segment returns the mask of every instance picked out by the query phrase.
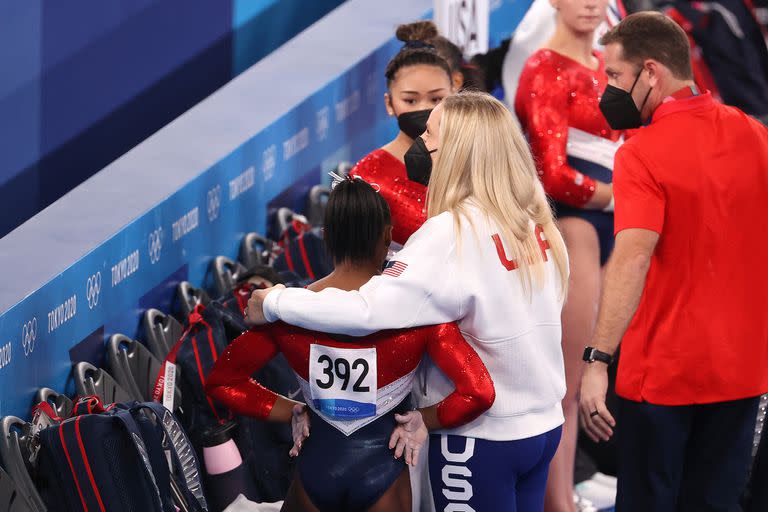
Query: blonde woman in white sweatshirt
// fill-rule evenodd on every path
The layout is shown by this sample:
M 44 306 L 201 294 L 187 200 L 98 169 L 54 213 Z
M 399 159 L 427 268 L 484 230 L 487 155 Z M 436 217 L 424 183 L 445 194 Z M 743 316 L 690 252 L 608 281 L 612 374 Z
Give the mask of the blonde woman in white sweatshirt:
M 567 285 L 567 254 L 538 177 L 528 145 L 506 107 L 487 93 L 463 93 L 448 97 L 432 112 L 425 132 L 405 155 L 409 171 L 430 173 L 427 222 L 410 239 L 382 275 L 373 278 L 358 291 L 285 289 L 278 288 L 255 293 L 249 302 L 248 317 L 254 323 L 279 320 L 305 328 L 360 337 L 381 330 L 458 321 L 462 334 L 478 353 L 492 377 L 497 395 L 492 407 L 475 420 L 459 428 L 433 432 L 429 439 L 429 471 L 436 510 L 541 512 L 548 468 L 559 442 L 563 415 L 560 404 L 565 392 L 560 316 Z M 426 363 L 413 394 L 419 408 L 436 403 L 452 392 L 452 383 L 432 364 Z

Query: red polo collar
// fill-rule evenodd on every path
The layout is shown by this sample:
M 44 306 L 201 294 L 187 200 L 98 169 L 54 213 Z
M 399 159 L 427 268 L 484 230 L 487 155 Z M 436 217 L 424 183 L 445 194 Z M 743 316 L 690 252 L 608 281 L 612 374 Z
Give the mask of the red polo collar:
M 676 100 L 663 103 L 654 111 L 652 118 L 652 122 L 658 121 L 661 118 L 677 112 L 687 111 L 705 108 L 711 108 L 716 104 L 709 91 L 694 96 L 690 88 L 687 87 L 671 95 Z
M 686 86 L 677 91 L 669 96 L 674 100 L 679 100 L 689 98 L 698 95 L 698 92 L 693 88 L 689 86 Z

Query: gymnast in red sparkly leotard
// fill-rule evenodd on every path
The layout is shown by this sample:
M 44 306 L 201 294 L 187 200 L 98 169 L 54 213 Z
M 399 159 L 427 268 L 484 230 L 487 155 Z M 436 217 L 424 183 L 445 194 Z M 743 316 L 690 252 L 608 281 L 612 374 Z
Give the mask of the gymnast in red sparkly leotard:
M 405 44 L 398 54 L 389 62 L 385 74 L 388 86 L 385 103 L 388 114 L 397 118 L 400 130 L 395 139 L 381 148 L 373 151 L 358 162 L 351 172 L 352 176 L 359 176 L 377 187 L 390 206 L 393 225 L 393 241 L 399 245 L 404 245 L 407 240 L 426 220 L 425 206 L 426 184 L 409 179 L 404 163 L 404 155 L 415 139 L 425 131 L 427 119 L 431 110 L 446 96 L 452 93 L 453 85 L 450 66 L 428 42 L 437 36 L 437 30 L 432 22 L 418 22 L 398 27 L 397 36 Z
M 593 49 L 595 31 L 605 18 L 608 0 L 552 0 L 557 13 L 555 32 L 542 48 L 529 57 L 520 76 L 515 101 L 515 111 L 528 138 L 542 183 L 553 204 L 569 255 L 570 285 L 562 315 L 563 333 L 562 343 L 566 374 L 566 394 L 561 405 L 566 419 L 560 444 L 550 467 L 545 504 L 545 512 L 572 512 L 576 510 L 573 500 L 574 465 L 578 431 L 578 394 L 583 368 L 582 351 L 591 342 L 600 292 L 601 265 L 608 259 L 613 247 L 613 216 L 612 179 L 613 157 L 620 144 L 621 133 L 611 129 L 598 107 L 607 80 L 602 55 Z
M 579 150 L 585 143 L 603 141 L 615 148 L 621 133 L 611 129 L 599 109 L 599 100 L 607 82 L 602 55 L 596 51 L 592 52 L 598 69 L 592 69 L 573 59 L 545 47 L 533 53 L 526 63 L 520 78 L 515 105 L 517 114 L 527 134 L 533 152 L 537 159 L 539 173 L 548 195 L 558 202 L 582 209 L 594 195 L 598 182 L 611 183 L 612 153 L 595 162 L 597 154 L 588 155 L 586 151 L 574 151 L 572 135 L 578 136 Z M 597 165 L 603 167 L 605 172 L 596 172 L 591 168 Z M 599 176 L 590 177 L 593 172 Z
M 402 459 L 396 460 L 390 447 L 390 436 L 397 425 L 395 417 L 412 409 L 410 399 L 417 369 L 425 353 L 454 384 L 456 389 L 436 405 L 420 410 L 426 425 L 431 428 L 451 428 L 472 421 L 493 404 L 495 394 L 490 375 L 479 356 L 463 337 L 455 323 L 396 331 L 383 331 L 364 338 L 342 339 L 280 323 L 252 329 L 235 340 L 222 355 L 207 378 L 206 388 L 212 397 L 238 413 L 272 421 L 290 421 L 295 402 L 265 388 L 250 377 L 280 352 L 295 372 L 309 410 L 312 427 L 311 434 L 302 445 L 298 465 L 298 476 L 286 501 L 303 510 L 410 510 L 410 483 L 407 469 Z M 315 291 L 325 288 L 357 289 L 378 272 L 386 255 L 391 227 L 387 203 L 363 179 L 347 178 L 335 186 L 328 200 L 324 230 L 329 252 L 336 263 L 335 272 L 309 287 Z

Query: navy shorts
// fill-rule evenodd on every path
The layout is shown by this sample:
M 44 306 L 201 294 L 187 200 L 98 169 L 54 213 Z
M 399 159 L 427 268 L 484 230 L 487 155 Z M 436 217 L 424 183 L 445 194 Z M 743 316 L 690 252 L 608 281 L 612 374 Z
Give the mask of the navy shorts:
M 403 457 L 395 459 L 393 450 L 388 448 L 389 439 L 396 425 L 394 416 L 412 409 L 410 396 L 399 405 L 370 424 L 347 436 L 321 418 L 310 409 L 311 432 L 302 448 L 298 461 L 298 470 L 303 486 L 314 505 L 322 512 L 363 511 L 374 505 L 407 467 Z
M 542 512 L 544 504 L 544 497 L 549 465 L 559 444 L 562 426 L 551 431 L 528 439 L 509 441 L 492 441 L 448 434 L 431 434 L 429 442 L 429 472 L 435 510 L 465 510 L 507 512 Z

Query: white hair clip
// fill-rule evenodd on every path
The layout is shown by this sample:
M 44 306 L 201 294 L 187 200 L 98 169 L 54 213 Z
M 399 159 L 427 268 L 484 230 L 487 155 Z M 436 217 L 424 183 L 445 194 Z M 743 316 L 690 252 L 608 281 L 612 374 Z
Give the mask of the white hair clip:
M 333 179 L 330 187 L 332 191 L 337 185 L 345 180 L 359 180 L 364 181 L 362 177 L 359 176 L 341 175 L 333 171 L 332 171 L 327 174 Z M 366 182 L 379 194 L 381 186 L 375 183 L 370 183 Z
M 332 171 L 327 174 L 332 178 L 331 186 L 330 187 L 332 191 L 339 183 L 340 183 L 346 179 L 347 178 L 341 175 L 340 175 L 333 171 Z

